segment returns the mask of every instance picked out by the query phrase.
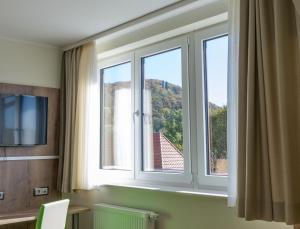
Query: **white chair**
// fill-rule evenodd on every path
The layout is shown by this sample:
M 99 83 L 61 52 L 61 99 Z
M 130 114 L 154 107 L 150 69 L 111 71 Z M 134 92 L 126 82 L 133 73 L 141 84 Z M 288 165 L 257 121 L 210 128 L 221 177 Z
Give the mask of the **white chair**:
M 66 219 L 68 210 L 69 202 L 71 202 L 67 199 L 63 200 L 62 200 L 49 203 L 41 205 L 37 219 L 35 229 L 64 229 L 66 224 Z

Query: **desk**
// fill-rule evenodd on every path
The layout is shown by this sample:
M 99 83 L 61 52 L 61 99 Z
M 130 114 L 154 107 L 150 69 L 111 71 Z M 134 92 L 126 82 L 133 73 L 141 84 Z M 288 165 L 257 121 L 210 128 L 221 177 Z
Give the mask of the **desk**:
M 22 223 L 35 221 L 37 216 L 38 212 L 39 209 L 31 209 L 31 210 L 16 212 L 9 213 L 5 214 L 0 214 L 0 226 L 18 223 Z M 74 229 L 78 229 L 79 227 L 79 214 L 87 212 L 91 211 L 90 210 L 90 208 L 81 206 L 69 206 L 68 213 L 70 215 L 72 215 L 72 228 Z

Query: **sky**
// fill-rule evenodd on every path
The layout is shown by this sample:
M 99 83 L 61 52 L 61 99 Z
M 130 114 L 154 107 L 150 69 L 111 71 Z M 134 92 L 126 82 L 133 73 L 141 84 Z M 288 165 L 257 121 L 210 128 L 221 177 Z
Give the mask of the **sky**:
M 227 73 L 228 51 L 228 36 L 225 36 L 206 41 L 206 50 L 207 72 L 207 80 L 208 100 L 216 105 L 221 106 L 227 105 Z
M 144 58 L 144 69 L 145 79 L 156 79 L 163 80 L 181 87 L 182 83 L 181 70 L 182 72 L 181 63 L 181 49 L 179 48 L 177 49 L 176 49 L 165 52 L 155 55 L 147 57 Z
M 219 106 L 223 106 L 227 104 L 227 77 L 228 43 L 228 36 L 224 36 L 206 41 L 206 51 L 207 73 L 207 80 L 208 100 L 213 103 Z M 159 79 L 180 86 L 182 85 L 181 68 L 181 49 L 179 48 L 144 58 L 144 74 L 145 79 Z M 105 83 L 112 83 L 120 81 L 129 81 L 131 77 L 131 67 L 130 63 L 123 64 L 104 69 L 104 75 Z
M 167 52 L 161 53 L 162 54 L 146 57 L 144 59 L 144 67 L 145 79 L 158 79 L 166 81 L 174 84 L 180 86 L 182 85 L 181 78 L 181 54 L 180 49 L 176 49 Z M 104 75 L 105 83 L 112 83 L 120 81 L 130 81 L 130 76 L 131 68 L 130 63 L 122 64 L 107 68 L 104 71 Z
M 114 66 L 107 68 L 104 69 L 104 83 L 113 83 L 123 81 L 130 81 L 131 79 L 131 65 L 129 61 L 128 63 L 126 63 Z

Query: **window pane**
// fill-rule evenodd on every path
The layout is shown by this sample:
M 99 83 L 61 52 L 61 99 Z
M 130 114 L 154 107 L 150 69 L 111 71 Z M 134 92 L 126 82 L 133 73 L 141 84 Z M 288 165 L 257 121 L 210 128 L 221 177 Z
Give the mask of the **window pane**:
M 132 135 L 131 128 L 132 120 L 131 97 L 131 65 L 130 62 L 102 69 L 101 73 L 102 77 L 103 99 L 102 115 L 103 127 L 102 145 L 103 145 L 101 157 L 102 167 L 104 169 L 117 169 L 130 170 L 132 167 Z
M 204 52 L 206 88 L 206 102 L 207 138 L 208 152 L 207 152 L 209 160 L 207 161 L 208 175 L 228 175 L 227 148 L 227 71 L 228 49 L 228 35 L 204 41 Z
M 180 172 L 184 171 L 183 148 L 182 106 L 182 81 L 181 58 L 181 48 L 168 51 L 142 58 L 143 88 L 142 92 L 143 110 L 143 167 L 144 171 L 157 171 Z

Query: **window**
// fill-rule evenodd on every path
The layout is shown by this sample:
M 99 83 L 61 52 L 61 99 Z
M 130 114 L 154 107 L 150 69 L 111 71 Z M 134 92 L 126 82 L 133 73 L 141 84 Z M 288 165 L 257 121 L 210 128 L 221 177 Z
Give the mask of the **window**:
M 227 111 L 227 81 L 228 49 L 228 41 L 227 28 L 226 24 L 220 24 L 205 30 L 197 32 L 195 36 L 195 55 L 196 87 L 197 121 L 197 138 L 198 166 L 198 179 L 199 187 L 209 188 L 226 189 L 227 181 Z
M 184 171 L 183 146 L 182 103 L 182 82 L 181 59 L 181 48 L 170 50 L 142 58 L 142 100 L 143 104 L 142 109 L 143 119 L 142 125 L 143 147 L 143 171 L 157 171 L 180 172 Z
M 133 148 L 132 143 L 132 132 L 131 128 L 132 124 L 131 83 L 131 63 L 127 62 L 105 68 L 101 70 L 101 78 L 102 100 L 103 106 L 101 110 L 102 122 L 102 140 L 101 169 L 132 170 L 132 158 L 131 156 Z
M 211 38 L 203 41 L 204 59 L 204 70 L 205 94 L 206 120 L 207 146 L 207 174 L 210 175 L 226 176 L 228 174 L 227 169 L 227 95 L 227 73 L 228 51 L 228 35 L 223 35 L 223 36 Z
M 102 93 L 101 118 L 101 158 L 100 173 L 107 175 L 108 182 L 127 174 L 125 183 L 131 185 L 141 185 L 179 187 L 191 190 L 208 189 L 225 190 L 227 181 L 227 66 L 228 40 L 226 24 L 221 24 L 195 32 L 136 49 L 129 53 L 100 61 L 100 72 Z
M 135 52 L 136 86 L 136 102 L 135 110 L 141 112 L 140 116 L 136 118 L 135 132 L 136 132 L 136 180 L 154 182 L 158 181 L 164 184 L 178 183 L 188 185 L 192 185 L 191 165 L 189 145 L 189 97 L 188 83 L 189 85 L 187 70 L 188 64 L 187 60 L 188 50 L 187 36 L 183 36 L 146 47 L 140 49 Z

